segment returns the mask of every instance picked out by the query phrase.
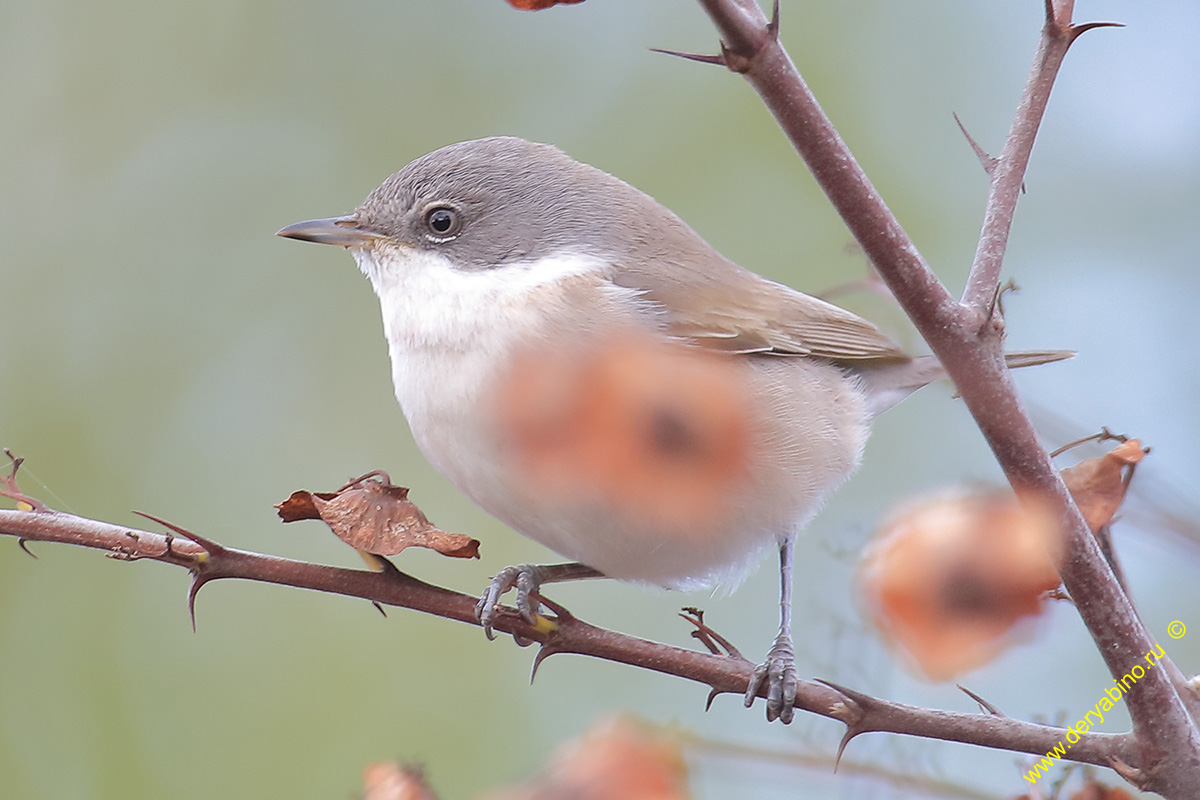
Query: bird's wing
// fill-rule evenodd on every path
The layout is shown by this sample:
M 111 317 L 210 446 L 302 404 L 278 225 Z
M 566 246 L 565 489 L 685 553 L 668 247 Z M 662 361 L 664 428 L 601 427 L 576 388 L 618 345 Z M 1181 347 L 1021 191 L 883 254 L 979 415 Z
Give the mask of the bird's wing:
M 867 321 L 839 307 L 764 278 L 723 259 L 718 268 L 703 271 L 676 264 L 670 269 L 652 271 L 617 264 L 611 279 L 616 285 L 636 290 L 664 314 L 666 329 L 673 335 L 691 340 L 706 348 L 735 353 L 761 353 L 810 356 L 848 361 L 901 361 L 909 358 L 898 346 Z

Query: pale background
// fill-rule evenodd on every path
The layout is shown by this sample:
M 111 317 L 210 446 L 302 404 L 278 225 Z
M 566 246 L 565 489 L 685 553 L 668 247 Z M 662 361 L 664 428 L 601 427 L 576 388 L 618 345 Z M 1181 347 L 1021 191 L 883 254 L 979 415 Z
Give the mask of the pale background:
M 864 261 L 751 90 L 733 74 L 647 52 L 652 47 L 713 51 L 716 38 L 698 5 L 683 1 L 598 0 L 530 15 L 497 0 L 420 2 L 4 2 L 0 12 L 0 443 L 29 458 L 24 488 L 62 510 L 133 525 L 132 508 L 150 511 L 234 546 L 354 567 L 358 559 L 316 523 L 281 527 L 271 507 L 295 488 L 330 489 L 371 468 L 387 468 L 439 525 L 483 539 L 482 562 L 405 553 L 399 564 L 424 578 L 475 593 L 501 565 L 551 556 L 478 512 L 420 459 L 394 402 L 375 300 L 346 253 L 273 238 L 285 223 L 348 212 L 391 171 L 440 144 L 497 133 L 548 141 L 649 191 L 740 264 L 812 292 L 862 276 Z M 527 685 L 532 653 L 465 626 L 394 609 L 385 620 L 365 602 L 263 585 L 218 582 L 199 596 L 197 634 L 187 624 L 184 571 L 154 563 L 116 564 L 93 552 L 35 544 L 36 562 L 0 540 L 0 798 L 353 798 L 364 763 L 389 757 L 422 763 L 445 798 L 464 798 L 530 774 L 554 747 L 616 708 L 718 740 L 804 754 L 832 754 L 839 726 L 804 715 L 787 730 L 725 696 L 704 714 L 704 687 L 607 663 L 556 657 Z M 1021 375 L 1019 382 L 1058 442 L 1106 426 L 1140 436 L 1156 449 L 1138 482 L 1150 502 L 1191 518 L 1200 469 L 1199 372 L 1194 314 L 1200 276 L 1200 9 L 1185 1 L 1156 3 L 1080 2 L 1079 18 L 1124 20 L 1130 27 L 1086 34 L 1069 56 L 1033 158 L 1006 265 L 1025 290 L 1008 300 L 1011 347 L 1076 347 L 1075 361 Z M 784 41 L 854 152 L 939 274 L 958 291 L 972 256 L 987 183 L 950 116 L 954 110 L 985 147 L 998 151 L 1035 47 L 1042 3 L 784 2 Z M 861 621 L 852 584 L 854 555 L 882 514 L 904 498 L 954 485 L 996 482 L 999 474 L 962 405 L 935 386 L 880 420 L 863 468 L 804 535 L 798 573 L 800 670 L 899 700 L 970 712 L 973 705 L 953 688 L 913 679 Z M 1110 682 L 1074 612 L 1061 607 L 1027 644 L 962 680 L 1012 716 L 1077 719 Z M 762 656 L 774 632 L 776 578 L 767 564 L 735 596 L 675 595 L 606 583 L 556 589 L 553 595 L 589 621 L 686 646 L 679 606 L 696 603 L 750 655 Z M 1157 536 L 1153 518 L 1132 513 L 1117 534 L 1146 621 L 1187 672 L 1200 667 L 1196 547 Z M 1026 790 L 1012 754 L 878 736 L 854 742 L 848 756 L 1007 794 Z M 699 797 L 878 797 L 877 788 L 772 764 L 695 756 L 691 762 Z M 915 349 L 920 347 L 898 313 L 870 297 L 847 301 Z M 1194 626 L 1181 642 L 1163 635 L 1173 618 Z

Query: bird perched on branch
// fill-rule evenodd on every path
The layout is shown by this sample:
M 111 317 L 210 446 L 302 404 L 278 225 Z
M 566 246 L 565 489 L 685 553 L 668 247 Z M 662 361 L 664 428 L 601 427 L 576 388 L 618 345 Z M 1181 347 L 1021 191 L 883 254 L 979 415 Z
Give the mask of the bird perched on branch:
M 767 549 L 779 551 L 782 583 L 780 633 L 747 688 L 746 705 L 765 692 L 768 718 L 791 721 L 797 681 L 790 627 L 794 541 L 828 494 L 858 467 L 871 419 L 918 388 L 945 375 L 936 358 L 908 356 L 867 321 L 843 309 L 757 275 L 724 258 L 667 208 L 621 180 L 572 159 L 552 146 L 500 136 L 450 145 L 418 158 L 382 183 L 351 215 L 292 224 L 278 235 L 348 248 L 379 297 L 396 395 L 418 445 L 431 464 L 484 510 L 577 564 L 509 567 L 496 576 L 477 609 L 488 634 L 500 595 L 516 587 L 518 608 L 530 622 L 537 618 L 539 585 L 550 581 L 600 576 L 679 589 L 735 584 Z M 1009 354 L 1011 367 L 1059 360 L 1066 352 Z

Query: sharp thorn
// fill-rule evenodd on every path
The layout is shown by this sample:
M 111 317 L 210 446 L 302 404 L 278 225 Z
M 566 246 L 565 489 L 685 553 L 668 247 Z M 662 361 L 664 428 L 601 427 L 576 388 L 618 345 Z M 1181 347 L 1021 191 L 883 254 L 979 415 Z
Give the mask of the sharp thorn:
M 847 725 L 846 731 L 839 744 L 835 757 L 834 772 L 836 773 L 846 748 L 850 741 L 861 732 L 854 729 Z
M 554 613 L 556 618 L 555 622 L 559 625 L 576 620 L 571 612 L 563 606 L 547 598 L 543 595 L 539 595 L 538 599 L 540 603 Z
M 956 684 L 957 688 L 979 704 L 980 707 L 989 714 L 995 716 L 1002 717 L 1006 716 L 995 706 L 977 694 L 960 684 Z
M 530 678 L 530 684 L 533 684 L 541 664 L 551 655 L 560 651 L 554 649 L 547 643 L 543 643 L 540 647 L 538 652 L 533 662 Z
M 957 114 L 953 113 L 954 118 L 964 136 L 975 153 L 986 174 L 991 178 L 999 161 L 986 152 L 982 148 L 967 130 Z
M 1099 28 L 1122 28 L 1126 26 L 1122 23 L 1110 22 L 1094 22 L 1071 26 L 1069 32 L 1072 42 L 1085 32 Z
M 653 52 L 673 56 L 696 62 L 722 66 L 726 66 L 725 58 L 721 55 L 709 55 L 689 53 L 658 48 L 649 48 Z
M 371 601 L 373 606 L 375 607 L 384 618 L 388 617 L 387 616 L 386 612 L 382 605 L 377 601 Z
M 211 555 L 216 555 L 227 551 L 222 545 L 165 520 L 145 512 L 133 510 L 133 513 L 155 522 L 201 546 Z
M 819 678 L 814 678 L 815 682 L 828 686 L 854 702 L 865 707 L 871 705 L 875 702 L 875 698 L 844 686 Z
M 707 713 L 710 709 L 716 697 L 723 693 L 714 687 L 710 691 L 706 700 L 704 710 Z
M 188 607 L 193 633 L 197 631 L 195 608 L 195 602 L 199 589 L 207 582 L 208 578 L 204 577 L 198 573 L 193 573 L 192 581 L 189 587 L 188 596 Z
M 767 27 L 767 31 L 773 40 L 778 40 L 780 25 L 780 0 L 773 0 L 772 15 Z
M 19 548 L 32 558 L 36 560 L 39 558 L 28 549 L 27 544 L 28 540 L 24 538 L 18 538 L 17 543 Z

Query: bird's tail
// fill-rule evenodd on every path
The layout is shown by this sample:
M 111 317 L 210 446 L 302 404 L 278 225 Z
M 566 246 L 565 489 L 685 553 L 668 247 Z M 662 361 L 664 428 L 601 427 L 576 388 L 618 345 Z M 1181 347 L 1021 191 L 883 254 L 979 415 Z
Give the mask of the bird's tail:
M 947 377 L 947 371 L 934 355 L 914 357 L 909 361 L 859 370 L 865 385 L 872 415 L 876 415 L 892 407 L 913 392 L 930 383 Z M 1011 369 L 1033 366 L 1069 359 L 1075 355 L 1075 351 L 1061 350 L 1040 350 L 1036 351 L 1017 351 L 1004 354 L 1006 365 Z

